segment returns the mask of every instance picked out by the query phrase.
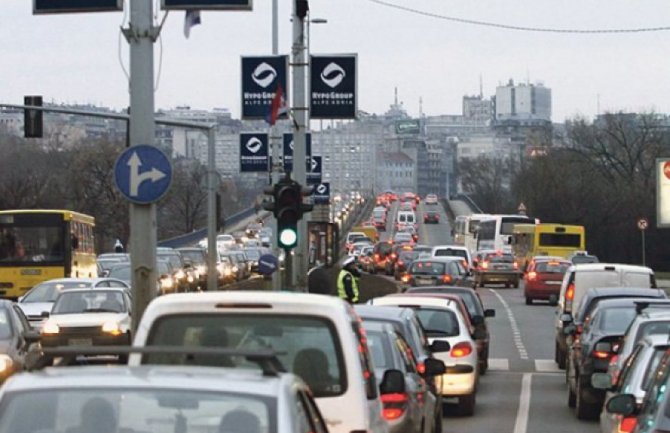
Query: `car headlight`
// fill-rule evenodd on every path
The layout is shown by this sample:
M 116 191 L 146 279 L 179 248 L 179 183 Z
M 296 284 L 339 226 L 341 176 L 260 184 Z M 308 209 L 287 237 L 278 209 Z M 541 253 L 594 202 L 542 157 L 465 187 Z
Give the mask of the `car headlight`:
M 224 270 L 224 275 L 226 276 L 230 276 L 232 273 L 232 269 L 230 267 L 226 267 Z
M 0 374 L 5 374 L 11 371 L 13 367 L 13 362 L 12 358 L 5 354 L 0 354 Z
M 198 274 L 202 275 L 206 274 L 207 269 L 206 266 L 202 265 L 200 265 L 196 267 L 196 270 Z
M 47 321 L 48 322 L 45 322 L 41 330 L 41 333 L 47 335 L 54 335 L 59 333 L 60 331 L 59 326 L 55 323 Z
M 190 283 L 192 283 L 194 281 L 194 277 L 193 276 L 189 274 L 187 277 L 187 281 Z
M 168 277 L 161 280 L 161 288 L 165 289 L 169 289 L 173 287 L 173 281 L 171 277 Z
M 179 270 L 175 273 L 175 277 L 178 279 L 183 279 L 185 276 L 185 274 L 183 270 Z
M 102 332 L 105 333 L 110 334 L 114 336 L 117 336 L 122 334 L 119 323 L 115 321 L 107 321 L 109 322 L 105 322 L 102 326 Z

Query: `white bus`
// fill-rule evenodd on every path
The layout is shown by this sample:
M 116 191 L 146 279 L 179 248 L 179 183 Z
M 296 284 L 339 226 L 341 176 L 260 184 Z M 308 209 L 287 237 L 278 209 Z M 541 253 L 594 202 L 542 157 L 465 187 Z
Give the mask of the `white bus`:
M 479 224 L 483 219 L 489 218 L 493 215 L 487 214 L 472 214 L 470 215 L 464 215 L 456 217 L 454 224 L 454 229 L 453 236 L 455 245 L 461 245 L 466 247 L 473 254 L 477 249 L 476 231 Z
M 476 246 L 478 250 L 497 250 L 508 253 L 512 253 L 510 240 L 513 234 L 515 224 L 537 224 L 536 220 L 524 215 L 491 215 L 487 218 L 479 222 L 476 232 L 477 240 Z

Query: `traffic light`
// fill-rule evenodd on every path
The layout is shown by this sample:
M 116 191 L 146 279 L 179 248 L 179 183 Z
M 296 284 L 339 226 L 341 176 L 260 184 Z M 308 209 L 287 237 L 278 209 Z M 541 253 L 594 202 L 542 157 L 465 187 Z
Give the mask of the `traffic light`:
M 24 138 L 43 138 L 43 111 L 39 110 L 24 109 Z M 29 106 L 42 106 L 42 96 L 24 96 L 24 105 Z
M 304 20 L 309 10 L 308 0 L 295 0 L 296 2 L 296 13 L 297 17 L 301 20 Z
M 298 233 L 297 224 L 304 214 L 312 210 L 313 205 L 302 203 L 303 196 L 310 195 L 310 190 L 304 188 L 287 174 L 276 184 L 263 190 L 266 195 L 272 195 L 273 201 L 264 201 L 263 206 L 264 209 L 272 212 L 277 221 L 277 238 L 278 246 L 286 250 L 294 248 L 298 242 Z

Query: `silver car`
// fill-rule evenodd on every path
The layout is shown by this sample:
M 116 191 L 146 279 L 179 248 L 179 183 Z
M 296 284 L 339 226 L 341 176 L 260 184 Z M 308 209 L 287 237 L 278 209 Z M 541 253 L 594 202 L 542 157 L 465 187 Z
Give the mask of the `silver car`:
M 397 332 L 392 324 L 380 322 L 363 322 L 367 337 L 367 341 L 373 360 L 376 379 L 380 386 L 380 397 L 383 407 L 383 415 L 389 426 L 389 433 L 430 433 L 435 431 L 435 422 L 442 422 L 434 417 L 435 407 L 435 399 L 431 398 L 429 385 L 418 371 L 416 360 L 410 347 L 401 334 Z M 385 393 L 385 382 L 389 382 L 390 372 L 402 373 L 404 392 Z M 444 364 L 440 361 L 432 359 L 428 362 L 440 363 L 444 369 Z

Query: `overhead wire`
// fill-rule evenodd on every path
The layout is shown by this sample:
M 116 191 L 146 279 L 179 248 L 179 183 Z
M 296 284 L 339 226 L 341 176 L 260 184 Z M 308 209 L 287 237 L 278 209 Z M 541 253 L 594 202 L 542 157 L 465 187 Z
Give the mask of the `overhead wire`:
M 417 9 L 382 0 L 368 0 L 369 2 L 378 4 L 387 7 L 423 16 L 464 24 L 474 25 L 494 28 L 517 31 L 569 34 L 604 34 L 627 33 L 643 33 L 669 31 L 670 26 L 666 26 L 620 29 L 570 29 L 550 28 L 540 27 L 522 26 L 499 23 L 449 16 Z

